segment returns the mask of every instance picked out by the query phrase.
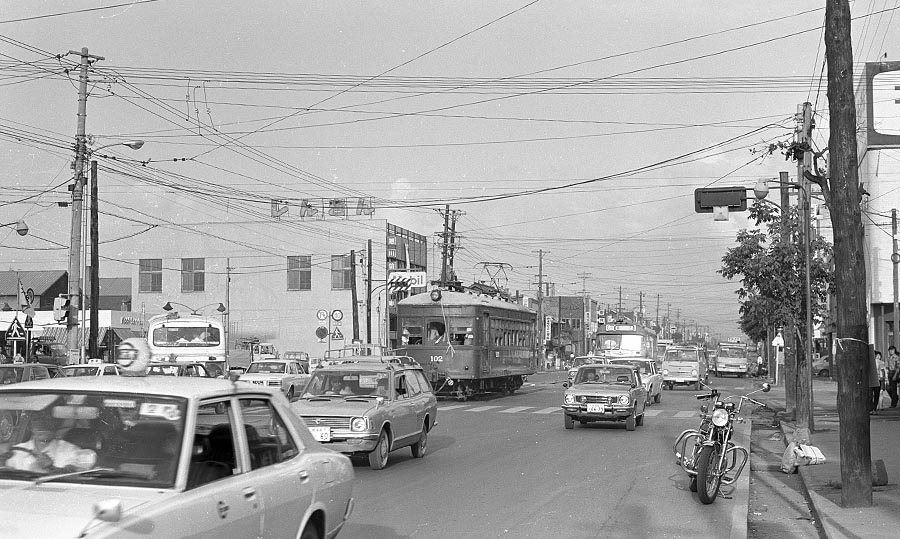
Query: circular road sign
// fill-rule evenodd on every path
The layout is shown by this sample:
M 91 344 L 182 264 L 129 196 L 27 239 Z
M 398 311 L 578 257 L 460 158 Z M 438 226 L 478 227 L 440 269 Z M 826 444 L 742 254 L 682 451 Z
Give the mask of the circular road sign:
M 318 339 L 325 339 L 329 334 L 328 330 L 325 326 L 320 326 L 315 330 L 315 334 Z
M 328 317 L 328 313 L 325 309 L 321 309 L 319 310 L 318 310 L 316 315 L 318 320 L 323 321 L 327 319 Z
M 343 312 L 341 310 L 337 309 L 331 312 L 331 316 L 333 320 L 338 321 L 342 320 L 343 316 Z

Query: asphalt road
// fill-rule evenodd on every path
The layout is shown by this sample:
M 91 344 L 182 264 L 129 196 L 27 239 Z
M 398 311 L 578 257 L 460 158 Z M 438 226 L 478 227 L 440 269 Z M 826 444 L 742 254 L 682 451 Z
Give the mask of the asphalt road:
M 732 499 L 720 498 L 712 505 L 702 505 L 688 489 L 688 477 L 675 463 L 671 445 L 680 431 L 697 426 L 699 404 L 692 389 L 664 390 L 661 403 L 649 407 L 644 425 L 629 433 L 622 424 L 592 424 L 565 431 L 559 406 L 564 390 L 560 384 L 526 386 L 513 396 L 464 402 L 440 401 L 437 424 L 429 438 L 428 454 L 422 459 L 413 459 L 408 448 L 392 452 L 386 469 L 376 472 L 363 463 L 356 466 L 355 512 L 340 535 L 341 539 L 429 539 L 513 537 L 517 538 L 728 537 L 734 518 L 746 519 L 746 507 L 737 512 Z M 729 394 L 732 388 L 750 387 L 752 380 L 715 379 L 715 385 Z

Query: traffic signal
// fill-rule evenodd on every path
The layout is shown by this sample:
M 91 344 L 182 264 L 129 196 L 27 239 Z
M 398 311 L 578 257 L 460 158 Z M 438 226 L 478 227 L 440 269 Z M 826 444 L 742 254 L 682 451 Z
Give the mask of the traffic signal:
M 60 322 L 65 321 L 69 314 L 70 300 L 65 296 L 61 296 L 54 298 L 53 313 L 54 311 L 54 319 Z

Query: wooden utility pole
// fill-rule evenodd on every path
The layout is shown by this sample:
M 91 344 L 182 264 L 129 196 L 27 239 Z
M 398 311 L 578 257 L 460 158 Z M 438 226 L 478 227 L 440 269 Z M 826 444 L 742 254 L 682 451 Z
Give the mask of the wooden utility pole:
M 802 354 L 797 350 L 797 390 L 797 424 L 799 428 L 805 428 L 811 433 L 814 429 L 812 373 L 811 365 L 813 349 L 813 303 L 810 271 L 811 265 L 811 227 L 810 222 L 811 184 L 804 174 L 811 170 L 811 153 L 805 150 L 798 160 L 798 181 L 800 188 L 798 208 L 800 212 L 800 230 L 803 238 L 804 280 L 804 294 L 805 300 L 803 310 L 805 314 L 804 327 L 804 349 Z M 812 112 L 812 104 L 808 102 L 802 104 L 796 140 L 802 148 L 811 148 Z
M 537 303 L 537 312 L 538 322 L 537 326 L 538 332 L 536 343 L 538 344 L 537 353 L 543 365 L 545 362 L 544 352 L 545 342 L 544 338 L 545 332 L 545 322 L 543 314 L 543 274 L 542 270 L 543 256 L 543 250 L 540 248 L 539 253 Z
M 357 278 L 356 271 L 356 267 L 357 263 L 355 250 L 350 250 L 350 257 L 351 261 L 350 268 L 351 294 L 352 330 L 353 341 L 358 343 L 360 332 L 358 305 Z
M 838 410 L 840 425 L 841 502 L 842 507 L 867 507 L 872 505 L 872 470 L 868 406 L 871 396 L 868 380 L 869 357 L 865 269 L 864 234 L 861 218 L 858 171 L 856 110 L 854 91 L 850 9 L 848 0 L 828 0 L 826 4 L 825 33 L 829 112 L 828 179 L 810 175 L 810 179 L 821 185 L 831 214 L 834 242 L 836 317 L 838 377 Z

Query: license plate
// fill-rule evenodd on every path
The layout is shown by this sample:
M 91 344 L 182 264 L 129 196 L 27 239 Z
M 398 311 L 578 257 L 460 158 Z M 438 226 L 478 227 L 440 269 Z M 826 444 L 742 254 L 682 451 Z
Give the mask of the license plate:
M 255 380 L 251 382 L 258 385 L 261 385 L 265 384 L 265 381 L 264 381 Z
M 317 441 L 324 442 L 329 442 L 331 439 L 331 432 L 330 427 L 314 426 L 307 427 L 311 433 Z
M 587 406 L 587 412 L 590 413 L 603 413 L 604 411 L 604 407 L 602 404 L 596 403 L 588 403 Z

